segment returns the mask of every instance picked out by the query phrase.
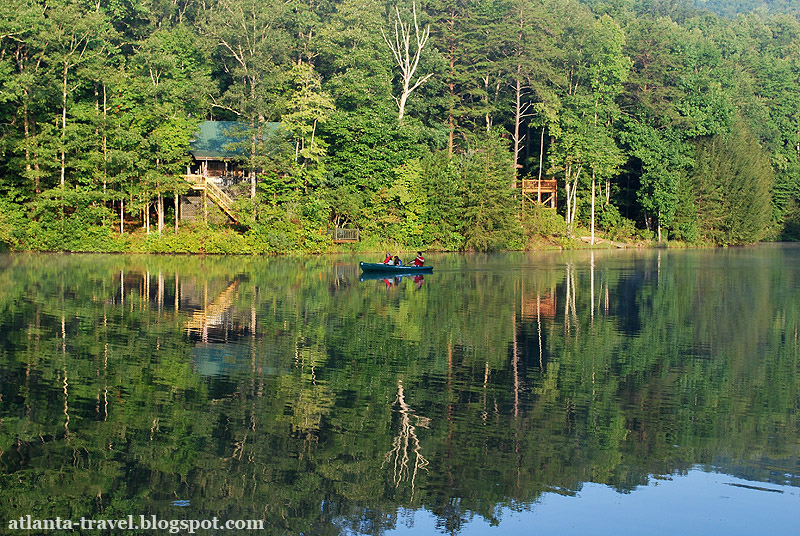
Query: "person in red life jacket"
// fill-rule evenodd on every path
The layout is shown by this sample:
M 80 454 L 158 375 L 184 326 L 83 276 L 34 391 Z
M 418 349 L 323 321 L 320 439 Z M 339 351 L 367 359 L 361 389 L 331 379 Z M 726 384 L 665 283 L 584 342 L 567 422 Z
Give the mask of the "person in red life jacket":
M 418 252 L 416 257 L 412 262 L 411 260 L 411 265 L 418 266 L 423 266 L 424 264 L 424 260 L 425 260 L 421 253 L 422 252 Z
M 387 252 L 384 261 L 383 259 L 383 264 L 392 264 L 392 256 Z

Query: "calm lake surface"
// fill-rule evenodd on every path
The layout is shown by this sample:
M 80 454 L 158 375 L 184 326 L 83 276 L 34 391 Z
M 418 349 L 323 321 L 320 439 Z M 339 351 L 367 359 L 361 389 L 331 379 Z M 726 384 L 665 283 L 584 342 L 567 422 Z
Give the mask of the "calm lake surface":
M 264 534 L 797 534 L 800 512 L 800 247 L 766 245 L 746 248 L 697 251 L 611 251 L 478 255 L 426 254 L 435 272 L 421 279 L 361 280 L 356 256 L 292 258 L 61 255 L 5 255 L 0 258 L 0 531 L 7 534 L 8 521 L 29 515 L 34 519 L 118 519 L 143 515 L 165 520 L 265 520 Z

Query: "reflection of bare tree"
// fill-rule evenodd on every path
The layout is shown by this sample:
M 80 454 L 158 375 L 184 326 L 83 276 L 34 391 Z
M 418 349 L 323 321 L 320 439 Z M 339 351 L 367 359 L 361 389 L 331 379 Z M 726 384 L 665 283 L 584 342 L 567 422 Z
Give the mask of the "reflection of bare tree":
M 406 402 L 402 380 L 398 380 L 398 393 L 394 403 L 398 408 L 400 416 L 400 429 L 393 442 L 393 448 L 386 453 L 384 464 L 393 464 L 393 480 L 397 488 L 405 480 L 410 481 L 412 497 L 414 492 L 416 476 L 419 470 L 427 470 L 428 462 L 421 453 L 421 447 L 416 432 L 416 427 L 412 422 L 412 417 L 416 420 L 416 424 L 427 429 L 430 419 L 416 415 Z
M 66 356 L 66 340 L 65 317 L 62 312 L 61 321 L 61 333 L 62 343 L 61 348 L 62 352 L 63 374 L 64 411 L 65 419 L 65 436 L 68 442 L 69 440 L 70 433 L 69 426 L 70 422 L 69 405 L 68 399 L 69 395 L 68 389 L 69 385 L 67 379 Z

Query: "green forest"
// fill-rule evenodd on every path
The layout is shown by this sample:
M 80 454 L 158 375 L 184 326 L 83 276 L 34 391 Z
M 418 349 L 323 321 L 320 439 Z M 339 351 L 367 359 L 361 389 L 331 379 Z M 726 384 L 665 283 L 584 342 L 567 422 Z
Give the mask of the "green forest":
M 731 245 L 800 237 L 800 9 L 789 1 L 655 0 L 425 0 L 397 3 L 374 0 L 7 0 L 0 9 L 0 247 L 13 250 L 122 251 L 236 253 L 331 251 L 330 228 L 358 228 L 360 249 L 500 250 L 574 246 L 591 228 L 613 240 L 684 245 Z M 236 202 L 237 225 L 176 221 L 176 198 L 190 191 L 186 175 L 191 140 L 204 120 L 235 121 L 248 130 L 240 165 L 252 171 L 247 190 Z M 530 180 L 556 180 L 558 202 L 554 208 L 525 198 L 518 186 Z

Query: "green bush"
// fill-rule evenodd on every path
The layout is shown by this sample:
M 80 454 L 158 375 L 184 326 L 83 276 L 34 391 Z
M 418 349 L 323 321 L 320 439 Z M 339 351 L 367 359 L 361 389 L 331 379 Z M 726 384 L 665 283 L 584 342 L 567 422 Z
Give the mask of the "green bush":
M 638 235 L 638 231 L 633 220 L 624 217 L 620 213 L 617 207 L 609 203 L 604 206 L 600 206 L 597 215 L 598 226 L 605 232 L 608 237 L 614 240 L 630 240 L 634 238 Z
M 0 248 L 5 249 L 17 249 L 25 235 L 26 222 L 24 206 L 6 199 L 0 199 Z
M 700 231 L 696 221 L 684 221 L 671 230 L 670 235 L 670 239 L 681 241 L 688 243 L 695 243 L 699 241 L 700 237 Z
M 547 207 L 541 204 L 534 204 L 532 208 L 526 208 L 522 219 L 525 237 L 529 239 L 535 236 L 552 237 L 563 236 L 567 234 L 567 229 L 565 221 L 563 217 L 557 213 L 555 209 Z

